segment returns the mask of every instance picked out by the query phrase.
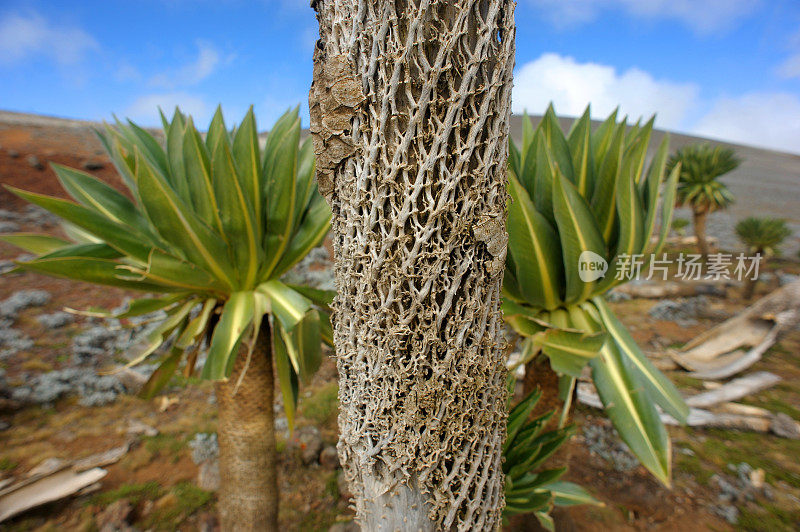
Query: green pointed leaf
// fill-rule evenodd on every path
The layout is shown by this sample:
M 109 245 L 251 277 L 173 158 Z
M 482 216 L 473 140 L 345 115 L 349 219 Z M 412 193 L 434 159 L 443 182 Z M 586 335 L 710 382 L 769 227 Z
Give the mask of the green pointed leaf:
M 284 410 L 290 430 L 293 430 L 299 394 L 299 384 L 297 375 L 294 370 L 290 360 L 288 350 L 279 321 L 273 321 L 272 343 L 277 375 L 278 375 L 283 401 Z
M 598 506 L 604 506 L 604 504 L 589 493 L 586 489 L 579 485 L 571 482 L 563 481 L 557 481 L 546 484 L 543 488 L 549 490 L 554 496 L 554 504 L 557 506 L 571 506 L 587 504 Z
M 563 258 L 563 266 L 566 271 L 566 288 L 565 301 L 568 303 L 585 300 L 591 295 L 596 282 L 585 282 L 580 278 L 579 267 L 579 259 L 582 253 L 586 251 L 592 252 L 601 257 L 605 257 L 605 244 L 602 236 L 599 231 L 597 222 L 585 200 L 567 179 L 561 176 L 554 183 L 553 194 L 554 211 L 560 239 Z
M 268 259 L 265 271 L 268 277 L 277 265 L 289 243 L 293 226 L 293 215 L 297 199 L 295 181 L 297 173 L 297 156 L 300 131 L 300 121 L 296 110 L 284 114 L 278 121 L 268 136 L 264 152 L 264 171 L 267 214 L 265 245 Z
M 550 104 L 540 124 L 540 130 L 543 136 L 545 142 L 553 156 L 553 161 L 562 175 L 574 184 L 575 180 L 572 159 L 567 141 L 564 135 L 552 104 Z
M 583 115 L 574 123 L 571 131 L 568 137 L 568 143 L 571 154 L 573 167 L 575 175 L 575 184 L 578 191 L 584 198 L 590 198 L 592 193 L 591 187 L 594 183 L 594 163 L 591 142 L 591 123 L 590 108 L 588 105 Z
M 661 226 L 658 240 L 650 253 L 655 254 L 660 252 L 666 239 L 670 229 L 674 212 L 676 191 L 680 173 L 681 173 L 681 165 L 677 164 L 673 169 L 668 178 L 664 186 L 662 203 L 661 220 L 660 219 Z
M 616 211 L 615 207 L 616 197 L 616 192 L 622 171 L 622 167 L 624 159 L 624 139 L 626 124 L 623 122 L 617 125 L 612 141 L 601 163 L 591 201 L 591 208 L 597 220 L 598 227 L 605 242 L 610 242 L 616 219 Z
M 127 280 L 119 277 L 123 272 L 119 270 L 117 261 L 106 259 L 76 257 L 64 257 L 60 258 L 42 259 L 16 263 L 23 269 L 53 276 L 66 278 L 98 284 L 148 292 L 157 292 L 172 291 L 172 289 L 152 282 Z
M 639 348 L 627 330 L 600 296 L 592 299 L 592 303 L 597 310 L 601 323 L 613 338 L 621 354 L 627 359 L 629 368 L 636 374 L 638 380 L 644 384 L 651 399 L 673 417 L 682 423 L 686 423 L 689 409 L 678 390 L 671 381 L 654 366 Z
M 215 193 L 220 209 L 220 216 L 225 234 L 236 237 L 237 245 L 231 246 L 237 271 L 240 276 L 239 282 L 246 288 L 252 288 L 255 284 L 259 268 L 264 259 L 264 254 L 259 238 L 261 224 L 257 224 L 251 201 L 248 197 L 248 192 L 242 185 L 243 178 L 238 177 L 232 153 L 227 141 L 219 141 L 213 152 L 212 167 L 215 178 L 214 185 Z
M 291 332 L 294 328 L 306 315 L 312 307 L 311 302 L 304 296 L 288 287 L 288 286 L 277 280 L 273 280 L 262 284 L 256 290 L 265 295 L 269 299 L 271 307 L 271 313 L 279 319 L 283 328 L 287 332 Z
M 626 366 L 615 345 L 610 342 L 602 351 L 602 356 L 590 362 L 593 372 L 593 380 L 602 401 L 606 408 L 606 413 L 623 440 L 644 466 L 658 479 L 666 485 L 670 485 L 670 442 L 665 429 L 659 418 L 654 405 Z
M 314 191 L 312 202 L 302 219 L 298 229 L 291 237 L 291 241 L 288 247 L 284 250 L 283 255 L 273 271 L 272 276 L 279 276 L 286 272 L 306 256 L 309 252 L 323 241 L 330 229 L 331 211 L 327 203 L 318 192 Z
M 121 252 L 141 261 L 146 262 L 152 248 L 143 243 L 141 237 L 127 227 L 117 223 L 89 208 L 61 199 L 23 191 L 9 186 L 5 186 L 9 191 L 31 203 L 33 203 L 91 233 Z
M 664 180 L 664 177 L 669 146 L 669 135 L 665 134 L 663 139 L 651 163 L 644 181 L 640 184 L 640 188 L 643 194 L 646 213 L 643 239 L 644 241 L 641 253 L 646 253 L 650 246 L 655 226 L 659 195 L 659 191 Z
M 589 361 L 598 355 L 607 338 L 606 333 L 589 333 L 577 330 L 559 329 L 549 329 L 533 340 L 549 358 L 553 370 L 562 375 L 568 375 L 576 378 L 580 376 L 583 369 Z
M 31 233 L 15 233 L 11 234 L 0 235 L 0 241 L 3 241 L 30 253 L 38 255 L 43 255 L 64 247 L 72 245 L 72 243 L 68 241 L 48 235 Z
M 256 228 L 256 237 L 261 241 L 263 229 L 263 185 L 260 152 L 256 122 L 252 106 L 251 105 L 234 137 L 232 150 L 233 158 L 237 164 L 237 174 L 244 197 L 248 199 L 252 207 L 253 217 L 253 222 Z
M 182 349 L 186 349 L 193 345 L 195 345 L 205 332 L 212 312 L 216 307 L 217 303 L 217 299 L 207 299 L 203 304 L 203 306 L 199 314 L 190 320 L 187 326 L 175 342 L 176 346 Z
M 281 327 L 282 332 L 289 356 L 296 371 L 301 380 L 307 383 L 319 367 L 321 360 L 321 338 L 319 313 L 315 310 L 310 310 L 294 327 L 291 332 L 287 332 Z
M 210 154 L 199 133 L 196 129 L 190 116 L 187 123 L 183 143 L 184 166 L 189 189 L 192 199 L 192 203 L 197 216 L 220 235 L 225 235 L 219 213 L 211 171 Z
M 513 201 L 509 206 L 507 228 L 509 235 L 509 250 L 516 268 L 515 276 L 521 294 L 530 305 L 547 309 L 555 308 L 560 303 L 563 280 L 560 260 L 561 250 L 556 233 L 545 218 L 537 211 L 524 188 L 514 176 L 509 176 L 509 191 Z
M 173 347 L 170 353 L 154 372 L 151 375 L 138 394 L 142 399 L 151 399 L 168 384 L 175 372 L 184 354 L 183 350 L 176 347 Z
M 230 286 L 234 285 L 236 277 L 228 260 L 228 249 L 224 242 L 196 217 L 195 213 L 180 199 L 162 177 L 156 175 L 151 168 L 137 158 L 137 184 L 142 196 L 143 206 L 148 216 L 163 238 L 181 250 L 187 258 Z
M 220 318 L 214 330 L 206 361 L 203 370 L 203 378 L 216 380 L 220 380 L 228 377 L 228 369 L 231 365 L 232 357 L 238 356 L 236 351 L 247 329 L 251 324 L 254 318 L 254 293 L 251 291 L 233 292 L 225 304 Z

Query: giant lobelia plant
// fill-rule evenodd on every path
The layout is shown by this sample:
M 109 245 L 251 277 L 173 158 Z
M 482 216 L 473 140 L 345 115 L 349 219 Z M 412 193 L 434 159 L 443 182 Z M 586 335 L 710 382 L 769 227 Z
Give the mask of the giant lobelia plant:
M 645 163 L 654 120 L 628 127 L 625 120 L 617 122 L 616 111 L 592 133 L 589 108 L 573 125 L 567 137 L 563 134 L 552 106 L 535 130 L 527 116 L 523 123 L 523 142 L 519 148 L 511 141 L 509 187 L 512 200 L 508 216 L 509 243 L 503 290 L 505 319 L 524 338 L 522 362 L 530 373 L 537 371 L 533 361 L 546 356 L 558 379 L 561 396 L 565 401 L 560 420 L 564 425 L 577 379 L 587 363 L 591 369 L 592 379 L 611 421 L 641 463 L 666 485 L 670 482 L 670 443 L 657 407 L 684 422 L 688 411 L 677 389 L 648 360 L 601 296 L 626 278 L 614 273 L 635 263 L 633 256 L 659 252 L 670 228 L 679 165 L 668 176 L 664 175 L 669 139 L 664 139 L 648 167 Z M 659 209 L 661 227 L 656 235 L 655 228 Z
M 179 367 L 192 374 L 203 339 L 208 339 L 207 355 L 202 366 L 202 377 L 215 380 L 219 415 L 221 522 L 225 530 L 255 529 L 274 530 L 277 526 L 277 480 L 273 410 L 273 360 L 279 376 L 286 414 L 292 424 L 299 379 L 307 379 L 320 364 L 320 336 L 330 337 L 328 317 L 318 311 L 329 299 L 323 292 L 284 284 L 279 278 L 322 240 L 329 228 L 330 211 L 314 183 L 314 160 L 310 140 L 300 143 L 300 121 L 296 109 L 278 119 L 261 149 L 252 107 L 234 132 L 228 130 L 218 109 L 204 140 L 189 118 L 177 110 L 169 123 L 163 116 L 163 143 L 131 122 L 97 132 L 129 191 L 127 196 L 88 174 L 54 164 L 53 169 L 74 202 L 8 188 L 17 195 L 53 213 L 79 229 L 82 241 L 68 241 L 43 235 L 21 234 L 7 236 L 3 239 L 38 255 L 35 259 L 18 263 L 21 269 L 88 282 L 148 292 L 157 296 L 134 300 L 117 319 L 163 310 L 167 316 L 130 363 L 158 360 L 159 365 L 141 392 L 150 397 L 166 384 Z

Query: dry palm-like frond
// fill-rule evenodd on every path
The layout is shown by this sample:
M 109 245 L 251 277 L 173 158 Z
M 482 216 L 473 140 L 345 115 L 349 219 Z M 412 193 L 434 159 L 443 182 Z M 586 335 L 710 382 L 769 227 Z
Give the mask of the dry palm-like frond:
M 173 345 L 142 392 L 150 396 L 167 383 L 184 358 L 207 336 L 211 338 L 202 376 L 219 380 L 229 376 L 239 345 L 254 345 L 264 315 L 274 319 L 273 347 L 289 418 L 297 397 L 297 376 L 306 380 L 320 364 L 320 337 L 330 335 L 327 316 L 317 310 L 326 306 L 331 294 L 285 284 L 279 278 L 322 240 L 329 228 L 330 211 L 314 183 L 314 161 L 310 139 L 300 144 L 300 121 L 297 110 L 286 112 L 273 127 L 261 149 L 252 107 L 234 132 L 227 129 L 219 108 L 204 139 L 189 117 L 177 110 L 170 122 L 162 114 L 164 142 L 132 123 L 119 122 L 97 133 L 129 190 L 126 196 L 89 174 L 59 165 L 52 165 L 61 183 L 74 202 L 9 188 L 15 194 L 57 215 L 90 236 L 86 241 L 71 242 L 40 235 L 10 235 L 3 239 L 38 255 L 35 259 L 18 263 L 21 269 L 161 295 L 133 301 L 127 310 L 113 315 L 119 319 L 164 309 L 166 317 L 131 363 L 149 360 L 168 339 Z
M 717 178 L 737 168 L 741 162 L 732 149 L 720 146 L 712 146 L 708 144 L 697 144 L 683 147 L 670 157 L 667 164 L 667 170 L 670 171 L 680 163 L 681 167 L 677 195 L 677 201 L 679 205 L 689 205 L 696 211 L 712 212 L 716 210 L 724 209 L 734 201 L 734 196 L 726 186 Z
M 780 244 L 791 235 L 791 231 L 787 225 L 785 219 L 749 217 L 738 222 L 735 227 L 735 231 L 739 239 L 752 251 L 770 254 L 774 254 Z

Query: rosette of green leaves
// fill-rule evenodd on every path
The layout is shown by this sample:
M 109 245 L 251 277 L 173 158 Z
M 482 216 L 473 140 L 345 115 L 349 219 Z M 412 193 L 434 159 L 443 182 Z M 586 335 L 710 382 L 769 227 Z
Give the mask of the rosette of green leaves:
M 656 406 L 683 422 L 689 412 L 675 386 L 648 361 L 601 296 L 625 279 L 614 274 L 637 254 L 658 254 L 669 231 L 680 167 L 665 175 L 669 138 L 663 140 L 648 166 L 646 157 L 655 118 L 629 127 L 624 119 L 618 123 L 616 110 L 593 133 L 589 107 L 565 137 L 551 105 L 536 130 L 526 116 L 523 122 L 523 139 L 520 148 L 511 140 L 509 188 L 512 199 L 508 214 L 509 243 L 503 290 L 505 320 L 525 339 L 522 363 L 541 353 L 549 357 L 553 369 L 562 376 L 562 387 L 568 398 L 584 366 L 589 363 L 596 388 L 616 429 L 645 467 L 667 485 L 670 481 L 670 442 Z M 608 262 L 606 276 L 586 282 L 581 279 L 579 259 L 584 252 Z M 660 213 L 660 230 L 655 229 Z
M 7 241 L 38 255 L 34 260 L 17 263 L 21 269 L 98 284 L 142 291 L 156 296 L 134 300 L 125 311 L 112 315 L 121 319 L 162 310 L 167 316 L 152 333 L 130 364 L 160 357 L 160 365 L 144 388 L 143 395 L 151 395 L 164 386 L 181 365 L 193 371 L 201 339 L 210 338 L 201 376 L 215 380 L 228 378 L 241 345 L 253 348 L 265 317 L 273 323 L 272 345 L 289 417 L 296 402 L 298 379 L 306 379 L 320 366 L 320 339 L 330 338 L 330 324 L 325 313 L 332 294 L 286 284 L 280 278 L 322 240 L 329 229 L 330 212 L 314 181 L 314 159 L 310 139 L 300 142 L 300 121 L 297 108 L 278 119 L 261 147 L 252 107 L 238 126 L 229 131 L 218 108 L 204 139 L 190 118 L 176 110 L 170 122 L 162 114 L 163 134 L 158 138 L 128 120 L 97 133 L 128 190 L 124 194 L 89 174 L 59 165 L 52 165 L 61 183 L 73 201 L 7 188 L 22 198 L 57 215 L 77 230 L 68 231 L 77 238 L 73 242 L 43 235 L 23 234 L 6 236 Z M 169 342 L 165 355 L 158 348 Z
M 554 506 L 569 506 L 583 504 L 603 505 L 578 484 L 559 480 L 566 471 L 566 467 L 551 469 L 543 469 L 544 462 L 557 451 L 573 432 L 572 425 L 554 430 L 546 430 L 547 423 L 553 415 L 553 410 L 531 420 L 531 415 L 541 396 L 541 391 L 536 391 L 525 398 L 510 410 L 507 425 L 507 438 L 503 448 L 506 504 L 503 516 L 508 517 L 516 514 L 533 513 L 544 527 L 549 530 L 556 530 L 550 514 Z

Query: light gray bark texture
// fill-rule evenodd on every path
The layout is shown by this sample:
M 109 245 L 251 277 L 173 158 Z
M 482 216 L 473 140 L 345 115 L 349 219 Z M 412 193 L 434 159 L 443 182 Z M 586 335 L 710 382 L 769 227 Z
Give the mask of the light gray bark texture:
M 317 0 L 313 3 L 321 29 L 315 51 L 314 79 L 309 100 L 319 188 L 331 205 L 337 294 L 333 323 L 340 382 L 339 454 L 355 499 L 358 521 L 365 530 L 491 530 L 499 528 L 504 502 L 501 447 L 505 436 L 506 396 L 500 292 L 507 244 L 505 225 L 507 147 L 514 54 L 514 3 L 510 0 Z

